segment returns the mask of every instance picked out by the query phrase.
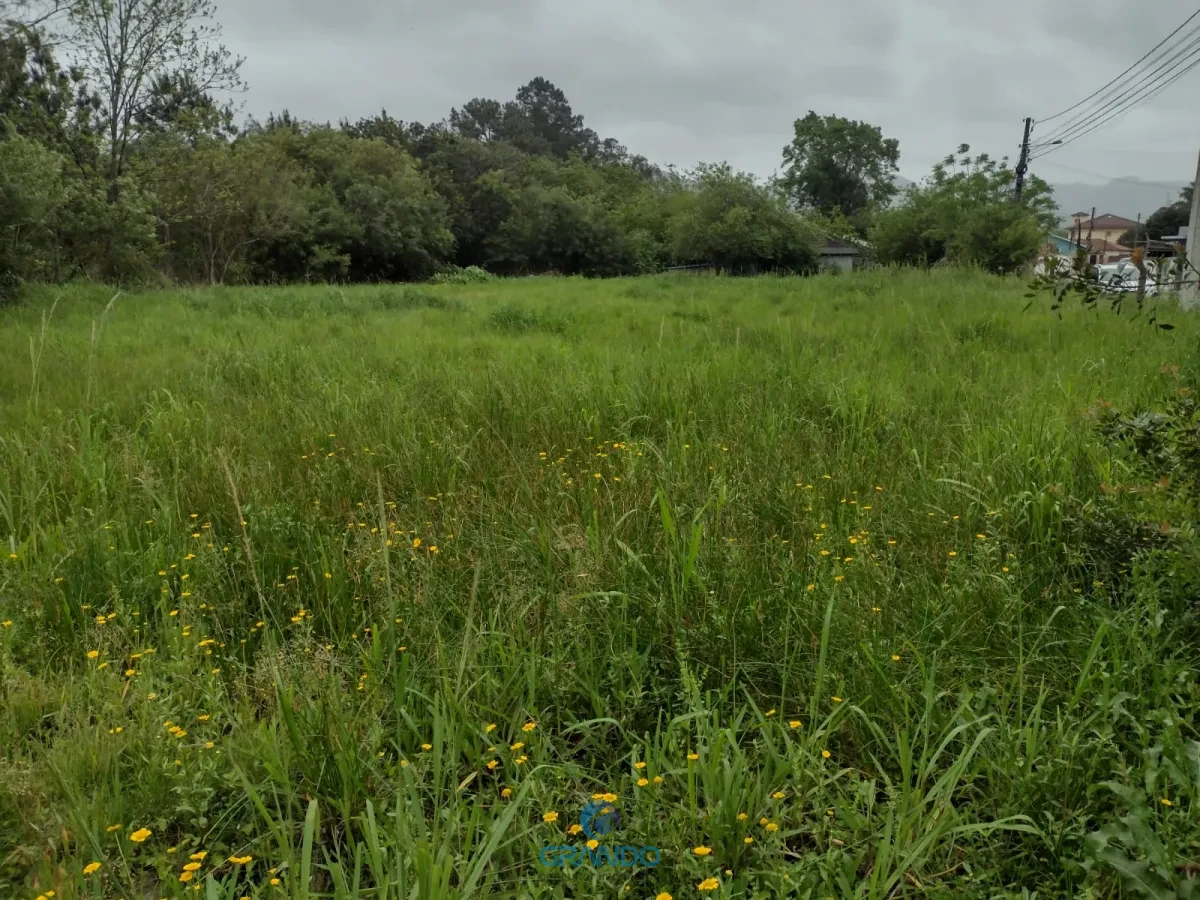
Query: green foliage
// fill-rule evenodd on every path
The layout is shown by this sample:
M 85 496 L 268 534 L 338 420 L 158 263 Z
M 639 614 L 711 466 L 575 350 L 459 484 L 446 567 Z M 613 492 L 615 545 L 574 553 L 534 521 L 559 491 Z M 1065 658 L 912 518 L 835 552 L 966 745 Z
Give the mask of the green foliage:
M 502 141 L 528 154 L 545 156 L 564 161 L 574 154 L 592 156 L 599 152 L 601 144 L 596 133 L 584 125 L 582 116 L 575 113 L 562 90 L 543 77 L 537 77 L 519 89 L 514 100 L 503 104 L 495 100 L 480 98 L 469 100 L 461 110 L 452 108 L 447 123 L 450 131 L 468 140 L 484 142 Z M 607 146 L 610 154 L 614 150 L 615 142 Z
M 136 184 L 126 184 L 127 195 L 109 203 L 106 184 L 67 173 L 67 160 L 33 140 L 18 136 L 0 141 L 0 294 L 7 296 L 27 281 L 52 280 L 84 275 L 122 284 L 142 282 L 150 273 L 159 251 L 148 200 Z
M 117 285 L 136 285 L 150 280 L 161 251 L 156 235 L 156 220 L 152 211 L 152 200 L 138 183 L 125 177 L 117 180 L 118 195 L 114 198 L 112 192 L 113 183 L 91 178 L 69 180 L 61 217 L 59 237 L 70 265 L 69 275 L 78 275 Z
M 445 270 L 435 273 L 430 280 L 433 284 L 478 284 L 487 283 L 495 280 L 495 276 L 483 269 L 476 266 L 465 267 L 451 266 Z
M 214 98 L 241 87 L 240 62 L 223 47 L 210 0 L 76 0 L 65 11 L 80 69 L 63 72 L 36 30 L 14 30 L 0 45 L 0 112 L 6 132 L 31 138 L 69 162 L 53 183 L 7 181 L 12 220 L 31 224 L 5 251 L 6 286 L 83 274 L 127 283 L 146 279 L 152 271 L 183 282 L 248 283 L 424 280 L 452 265 L 508 275 L 547 273 L 596 276 L 655 273 L 674 265 L 712 265 L 730 272 L 815 271 L 821 232 L 862 237 L 873 211 L 892 196 L 898 146 L 871 125 L 812 113 L 797 122 L 785 179 L 765 186 L 723 164 L 704 165 L 686 177 L 661 169 L 587 127 L 559 87 L 539 76 L 520 88 L 511 102 L 476 97 L 437 123 L 403 122 L 383 113 L 335 128 L 301 121 L 285 110 L 237 131 L 231 105 Z M 890 218 L 878 231 L 888 260 L 921 263 L 949 256 L 1006 272 L 1031 239 L 1032 229 L 1019 213 L 975 210 L 974 185 L 963 182 L 957 209 L 918 213 L 919 224 Z M 102 182 L 111 210 L 98 206 L 96 184 Z M 50 247 L 51 210 L 62 212 Z
M 23 281 L 55 276 L 58 272 L 55 246 L 56 230 L 59 223 L 63 189 L 63 161 L 61 157 L 32 140 L 17 136 L 0 142 L 0 296 L 11 295 Z
M 1181 228 L 1187 226 L 1190 220 L 1190 214 L 1192 202 L 1192 186 L 1182 189 L 1180 199 L 1174 203 L 1160 208 L 1153 213 L 1147 218 L 1144 228 L 1145 235 L 1154 240 L 1158 240 L 1170 235 L 1178 234 Z
M 669 227 L 675 260 L 679 263 L 709 263 L 729 272 L 739 272 L 776 269 L 804 272 L 816 268 L 817 240 L 802 219 L 788 209 L 784 200 L 759 184 L 747 173 L 734 172 L 727 164 L 702 166 L 691 176 L 691 190 L 679 193 Z
M 566 275 L 610 276 L 631 273 L 636 268 L 633 254 L 624 237 L 604 208 L 593 200 L 573 197 L 565 188 L 557 187 L 547 189 L 534 186 L 521 193 L 514 204 L 513 213 L 502 225 L 491 244 L 489 267 L 502 274 L 523 274 L 533 272 L 553 272 Z
M 452 252 L 454 237 L 447 225 L 443 203 L 408 154 L 381 141 L 352 141 L 330 131 L 335 144 L 342 140 L 348 144 L 330 173 L 329 183 L 342 206 L 355 223 L 357 232 L 346 249 L 351 260 L 351 276 L 358 280 L 418 280 L 431 275 Z
M 220 130 L 222 116 L 211 96 L 212 92 L 237 90 L 243 87 L 239 72 L 242 62 L 218 42 L 222 30 L 214 19 L 216 7 L 210 0 L 126 0 L 118 4 L 108 0 L 73 0 L 67 6 L 72 46 L 81 66 L 86 71 L 96 95 L 94 129 L 106 137 L 110 194 L 115 191 L 139 137 L 167 125 L 175 116 L 194 132 Z
M 1020 204 L 1012 201 L 1014 174 L 1005 161 L 998 163 L 985 154 L 970 158 L 968 146 L 962 145 L 957 154 L 936 165 L 930 178 L 909 189 L 896 207 L 878 213 L 870 234 L 877 255 L 881 262 L 928 266 L 943 261 L 980 266 L 999 275 L 1016 271 L 1033 262 L 1056 218 L 1050 187 L 1035 176 L 1029 177 Z
M 98 154 L 90 123 L 96 99 L 89 89 L 83 70 L 76 68 L 65 70 L 60 66 L 46 38 L 36 30 L 20 29 L 0 39 L 0 137 L 14 133 L 37 141 L 71 159 L 83 173 L 94 170 Z
M 794 203 L 803 208 L 814 209 L 827 216 L 839 210 L 843 215 L 853 217 L 871 208 L 886 204 L 896 193 L 894 178 L 898 172 L 899 146 L 897 139 L 884 139 L 880 127 L 832 115 L 821 117 L 811 111 L 803 118 L 795 121 L 793 141 L 782 150 L 785 167 L 782 183 Z

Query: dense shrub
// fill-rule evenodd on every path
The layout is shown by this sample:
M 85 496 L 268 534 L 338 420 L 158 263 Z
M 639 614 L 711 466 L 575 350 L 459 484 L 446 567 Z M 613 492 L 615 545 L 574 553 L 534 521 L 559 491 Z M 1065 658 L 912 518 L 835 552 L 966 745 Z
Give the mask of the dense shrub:
M 1020 204 L 1012 201 L 1014 173 L 1005 163 L 998 163 L 984 154 L 974 158 L 967 156 L 968 146 L 960 147 L 960 158 L 949 157 L 935 167 L 931 177 L 909 189 L 896 207 L 879 212 L 869 235 L 880 262 L 926 266 L 945 260 L 978 266 L 1000 274 L 1016 271 L 1033 260 L 1044 242 L 1044 236 L 1054 224 L 1055 210 L 1048 185 L 1031 175 Z

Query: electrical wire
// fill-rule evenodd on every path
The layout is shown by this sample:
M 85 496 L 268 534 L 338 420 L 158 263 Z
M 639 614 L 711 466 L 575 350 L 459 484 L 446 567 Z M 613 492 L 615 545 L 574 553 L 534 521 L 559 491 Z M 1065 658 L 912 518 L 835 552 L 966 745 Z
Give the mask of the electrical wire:
M 1061 127 L 1049 137 L 1033 146 L 1034 150 L 1050 147 L 1060 141 L 1064 144 L 1081 133 L 1090 131 L 1093 124 L 1102 120 L 1107 121 L 1114 117 L 1108 114 L 1115 110 L 1118 114 L 1133 108 L 1176 80 L 1182 73 L 1176 70 L 1176 66 L 1184 66 L 1183 72 L 1190 71 L 1191 64 L 1200 54 L 1200 37 L 1197 37 L 1185 46 L 1173 48 L 1172 55 L 1150 72 L 1144 74 L 1136 81 L 1124 89 L 1121 94 Z M 1200 33 L 1199 25 L 1192 33 Z
M 1051 121 L 1071 112 L 1091 100 L 1103 91 L 1110 87 L 1143 63 L 1153 54 L 1190 23 L 1195 18 L 1200 15 L 1200 8 L 1158 44 L 1148 52 L 1140 59 L 1109 82 L 1087 97 L 1070 107 L 1040 120 L 1042 123 Z
M 1178 71 L 1143 95 L 1134 97 L 1105 117 L 1097 121 L 1085 130 L 1075 134 L 1068 139 L 1063 139 L 1061 144 L 1055 144 L 1047 147 L 1039 153 L 1032 154 L 1030 159 L 1036 159 L 1049 154 L 1086 136 L 1124 113 L 1157 95 L 1197 67 L 1200 63 L 1200 54 L 1196 54 L 1194 59 L 1184 68 Z

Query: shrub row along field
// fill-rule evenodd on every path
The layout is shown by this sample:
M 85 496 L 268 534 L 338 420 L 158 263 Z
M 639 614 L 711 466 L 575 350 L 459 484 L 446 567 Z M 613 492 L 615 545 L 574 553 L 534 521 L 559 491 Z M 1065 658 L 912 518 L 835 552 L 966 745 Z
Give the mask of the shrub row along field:
M 24 898 L 263 898 L 989 896 L 1165 895 L 1194 887 L 1200 830 L 1191 483 L 1182 477 L 1198 327 L 1178 313 L 1171 334 L 1104 312 L 1026 310 L 1021 284 L 968 272 L 877 272 L 838 278 L 539 280 L 412 287 L 216 289 L 117 296 L 94 285 L 45 292 L 0 313 L 0 688 L 0 895 Z M 619 810 L 619 826 L 580 833 L 580 813 L 592 802 Z

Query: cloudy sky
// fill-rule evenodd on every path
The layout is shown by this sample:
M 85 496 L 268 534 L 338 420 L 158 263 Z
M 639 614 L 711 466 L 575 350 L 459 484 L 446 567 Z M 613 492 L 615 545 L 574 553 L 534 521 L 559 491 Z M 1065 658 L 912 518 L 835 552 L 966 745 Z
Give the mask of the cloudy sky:
M 286 107 L 298 117 L 320 121 L 367 115 L 385 107 L 395 118 L 430 122 L 474 96 L 510 99 L 519 85 L 540 74 L 559 85 L 590 127 L 661 164 L 724 160 L 765 177 L 776 170 L 793 121 L 810 110 L 866 120 L 900 141 L 902 174 L 915 180 L 962 141 L 994 155 L 1016 154 L 1024 115 L 1045 118 L 1079 101 L 1132 64 L 1196 10 L 1195 0 L 1157 0 L 1150 14 L 1134 14 L 1128 0 L 903 0 L 839 0 L 833 3 L 804 0 L 510 0 L 220 0 L 218 15 L 228 47 L 246 58 L 246 111 L 260 117 Z M 1172 182 L 1192 179 L 1200 140 L 1200 67 L 1153 100 L 1034 165 L 1050 181 L 1103 181 L 1112 176 Z M 1056 124 L 1047 123 L 1034 138 L 1045 137 Z

